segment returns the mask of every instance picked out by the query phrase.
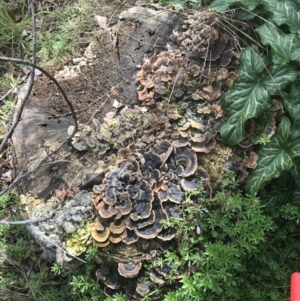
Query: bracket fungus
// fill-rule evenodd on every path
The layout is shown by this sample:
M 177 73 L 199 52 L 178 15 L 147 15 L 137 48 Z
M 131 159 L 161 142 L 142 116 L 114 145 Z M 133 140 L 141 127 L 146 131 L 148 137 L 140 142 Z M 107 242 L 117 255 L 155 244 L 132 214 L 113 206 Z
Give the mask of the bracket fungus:
M 137 264 L 130 263 L 124 264 L 126 263 L 118 263 L 118 271 L 120 275 L 126 278 L 133 278 L 137 276 L 142 266 L 142 264 L 141 262 Z
M 80 125 L 79 131 L 76 134 L 72 139 L 72 143 L 75 148 L 80 151 L 86 150 L 90 150 L 99 155 L 103 155 L 108 152 L 111 148 L 115 147 L 119 148 L 119 145 L 134 137 L 137 144 L 143 141 L 148 141 L 151 136 L 154 138 L 153 134 L 154 134 L 162 127 L 154 122 L 155 118 L 154 114 L 137 106 L 132 108 L 124 107 L 117 116 L 114 112 L 108 112 L 101 123 L 93 119 L 93 125 L 87 126 Z M 70 126 L 69 133 L 72 129 Z
M 203 10 L 187 15 L 182 28 L 172 32 L 170 48 L 145 59 L 139 66 L 135 78 L 138 102 L 130 107 L 124 106 L 109 112 L 100 120 L 94 119 L 92 125 L 80 125 L 79 132 L 73 137 L 72 144 L 78 151 L 91 150 L 105 164 L 93 188 L 94 222 L 90 223 L 90 230 L 94 245 L 99 247 L 101 256 L 100 263 L 106 262 L 96 275 L 102 289 L 108 297 L 119 291 L 125 292 L 133 298 L 139 299 L 151 290 L 153 283 L 163 285 L 169 278 L 178 279 L 193 270 L 186 268 L 173 275 L 168 263 L 145 274 L 143 260 L 152 260 L 156 254 L 163 254 L 162 250 L 178 247 L 177 230 L 169 224 L 169 220 L 180 218 L 187 191 L 191 196 L 193 191 L 202 191 L 207 198 L 212 197 L 212 188 L 218 189 L 224 178 L 224 173 L 228 170 L 238 171 L 239 167 L 250 168 L 255 166 L 255 155 L 246 149 L 240 157 L 231 149 L 219 144 L 219 131 L 224 120 L 221 101 L 222 94 L 227 91 L 237 77 L 234 71 L 237 42 L 220 24 L 217 13 Z M 272 118 L 266 123 L 265 132 L 274 133 L 275 116 L 279 110 L 274 103 Z M 252 127 L 248 145 L 252 143 L 250 137 L 256 132 Z M 243 159 L 251 156 L 252 161 Z

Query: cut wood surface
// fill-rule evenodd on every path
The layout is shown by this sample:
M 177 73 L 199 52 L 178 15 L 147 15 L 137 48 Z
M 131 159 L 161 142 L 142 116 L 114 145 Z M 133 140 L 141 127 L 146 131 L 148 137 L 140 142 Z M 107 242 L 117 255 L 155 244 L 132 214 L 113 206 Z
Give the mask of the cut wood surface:
M 48 66 L 48 71 L 52 72 L 63 88 L 74 106 L 80 123 L 87 123 L 93 114 L 98 111 L 94 117 L 100 120 L 108 112 L 114 109 L 113 105 L 116 101 L 122 105 L 132 105 L 137 103 L 137 86 L 134 80 L 134 76 L 138 70 L 137 65 L 142 63 L 144 59 L 164 49 L 169 41 L 173 29 L 179 27 L 182 21 L 180 15 L 168 11 L 151 9 L 146 7 L 133 7 L 122 12 L 119 16 L 118 23 L 104 30 L 100 29 L 95 40 L 88 46 L 82 58 L 73 61 L 62 70 L 56 73 Z M 20 121 L 12 137 L 13 145 L 13 161 L 15 177 L 22 171 L 26 172 L 38 164 L 41 159 L 58 146 L 68 137 L 68 129 L 73 123 L 69 110 L 53 83 L 47 77 L 40 75 L 36 80 L 33 93 L 27 103 Z M 98 167 L 98 161 L 102 159 L 90 152 L 77 152 L 69 141 L 54 155 L 47 160 L 46 164 L 20 183 L 20 192 L 25 193 L 29 192 L 35 194 L 40 198 L 46 199 L 53 195 L 53 190 L 61 187 L 64 183 L 72 187 L 80 184 L 83 180 L 86 173 L 95 171 Z M 18 104 L 22 98 L 26 89 L 26 84 L 18 93 Z

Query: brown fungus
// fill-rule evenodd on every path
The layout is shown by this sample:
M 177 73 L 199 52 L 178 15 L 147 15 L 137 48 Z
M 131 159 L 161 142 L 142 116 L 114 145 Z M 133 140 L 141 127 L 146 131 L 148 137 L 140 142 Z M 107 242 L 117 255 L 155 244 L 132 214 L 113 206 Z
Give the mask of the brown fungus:
M 165 278 L 160 274 L 154 270 L 152 271 L 151 271 L 149 275 L 151 280 L 155 283 L 157 284 L 162 285 L 165 283 Z
M 98 231 L 104 231 L 105 229 L 105 228 L 101 222 L 100 222 L 99 218 L 96 218 L 95 223 L 93 224 L 95 229 Z
M 130 213 L 132 209 L 132 203 L 129 199 L 128 193 L 126 192 L 124 192 L 118 199 L 115 205 L 115 209 L 117 209 L 121 215 L 126 215 Z
M 175 237 L 177 233 L 176 229 L 172 228 L 167 228 L 169 229 L 164 229 L 157 235 L 157 239 L 158 238 L 161 240 L 165 241 L 169 241 Z
M 135 203 L 133 206 L 131 215 L 129 216 L 135 221 L 141 219 L 147 218 L 150 216 L 152 207 L 153 197 L 153 193 L 149 184 L 145 181 L 141 181 L 133 185 L 129 185 L 127 189 L 129 191 L 129 195 L 130 199 L 134 201 Z
M 99 242 L 94 239 L 93 241 L 93 245 L 96 246 L 100 248 L 104 248 L 110 244 L 110 240 L 108 239 L 107 241 L 103 242 Z
M 137 276 L 142 266 L 142 264 L 140 261 L 138 264 L 128 263 L 119 263 L 118 266 L 118 271 L 120 275 L 126 278 L 133 278 Z
M 191 192 L 191 191 L 195 191 L 199 189 L 200 186 L 199 183 L 192 181 L 188 181 L 187 179 L 183 178 L 182 178 L 180 183 L 183 190 Z
M 149 284 L 145 282 L 141 282 L 143 283 L 139 283 L 136 288 L 136 292 L 140 295 L 142 296 L 150 292 Z
M 169 200 L 174 203 L 179 204 L 183 202 L 184 198 L 184 194 L 181 190 L 180 185 L 175 184 L 171 182 L 168 183 L 168 188 L 167 192 L 168 200 Z
M 192 142 L 191 145 L 192 150 L 194 150 L 196 152 L 201 152 L 208 153 L 216 146 L 216 142 L 215 139 L 210 139 L 209 141 L 205 141 L 200 143 L 196 142 Z
M 97 280 L 101 280 L 103 283 L 107 278 L 107 276 L 106 271 L 101 270 L 103 269 L 98 269 L 96 272 L 96 276 Z
M 144 227 L 140 229 L 134 228 L 134 233 L 139 237 L 146 239 L 151 239 L 157 236 L 157 234 L 161 232 L 162 228 L 163 228 L 162 221 L 167 219 L 167 215 L 159 201 L 158 197 L 156 197 L 155 200 L 153 207 L 153 210 L 155 214 L 155 222 L 151 225 Z
M 106 204 L 103 200 L 97 207 L 98 211 L 99 214 L 102 218 L 107 219 L 112 217 L 118 213 L 118 210 L 111 206 Z
M 138 95 L 138 100 L 141 100 L 142 101 L 148 98 L 149 96 L 148 92 L 147 91 L 147 87 L 145 86 L 143 90 L 137 91 Z
M 140 229 L 153 224 L 155 220 L 156 216 L 154 211 L 152 211 L 149 217 L 146 219 L 135 221 L 134 221 L 129 218 L 127 221 L 127 229 L 132 230 L 136 229 L 134 228 Z
M 186 148 L 176 148 L 174 152 L 174 160 L 176 165 L 181 165 L 185 168 L 183 172 L 179 175 L 183 177 L 187 177 L 193 175 L 197 168 L 197 157 L 195 153 L 195 152 Z
M 114 222 L 111 222 L 109 227 L 110 231 L 112 234 L 121 235 L 125 229 L 126 227 L 125 223 L 122 221 L 118 220 L 114 220 Z
M 252 151 L 250 154 L 249 159 L 247 163 L 247 167 L 252 169 L 256 168 L 257 164 L 258 156 L 255 152 Z
M 139 239 L 139 238 L 135 233 L 135 232 L 128 229 L 125 229 L 122 235 L 121 234 L 122 240 L 125 244 L 129 245 L 138 241 Z
M 162 163 L 161 158 L 158 154 L 155 153 L 150 151 L 151 152 L 146 152 L 144 155 L 145 165 L 151 167 L 153 169 L 159 168 L 161 164 Z
M 103 243 L 108 240 L 108 238 L 110 234 L 110 230 L 107 228 L 106 228 L 102 231 L 97 231 L 94 223 L 91 223 L 90 225 L 90 229 L 92 236 L 94 240 L 100 243 Z
M 122 241 L 122 237 L 120 236 L 118 236 L 113 234 L 111 235 L 110 235 L 109 239 L 111 243 L 115 243 L 113 244 L 120 243 Z
M 157 154 L 161 156 L 162 155 L 166 153 L 169 149 L 171 145 L 171 142 L 167 140 L 163 140 L 161 141 L 157 141 L 154 147 L 153 146 L 153 151 Z
M 108 297 L 112 297 L 113 296 L 117 293 L 119 292 L 117 291 L 106 286 L 105 286 L 103 290 L 104 295 Z

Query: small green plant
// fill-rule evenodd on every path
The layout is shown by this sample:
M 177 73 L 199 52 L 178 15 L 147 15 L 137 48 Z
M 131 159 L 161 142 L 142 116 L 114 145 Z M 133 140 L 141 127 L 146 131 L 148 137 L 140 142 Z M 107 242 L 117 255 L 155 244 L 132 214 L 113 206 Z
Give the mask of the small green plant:
M 99 286 L 97 282 L 93 277 L 84 275 L 82 274 L 78 274 L 80 275 L 74 275 L 72 278 L 71 285 L 73 289 L 73 293 L 79 297 L 80 298 L 85 297 L 83 298 L 87 298 L 83 300 L 87 300 L 100 301 L 102 297 L 102 295 L 99 289 Z
M 70 59 L 72 56 L 76 56 L 80 50 L 80 48 L 90 42 L 93 35 L 93 31 L 94 23 L 91 17 L 94 13 L 95 8 L 99 5 L 96 1 L 79 1 L 67 6 L 62 9 L 58 9 L 51 12 L 47 11 L 40 11 L 38 15 L 43 16 L 46 27 L 39 32 L 37 37 L 38 55 L 43 57 L 41 65 L 49 64 L 59 65 L 64 60 Z
M 85 255 L 85 259 L 88 261 L 93 261 L 98 251 L 98 247 L 94 246 L 90 247 L 89 247 L 86 252 Z
M 300 266 L 296 265 L 297 250 L 300 245 L 297 236 L 297 223 L 300 216 L 295 204 L 288 204 L 282 207 L 276 206 L 269 208 L 261 204 L 260 200 L 253 196 L 244 197 L 230 173 L 223 185 L 223 191 L 219 192 L 213 199 L 198 199 L 199 205 L 205 207 L 205 213 L 194 212 L 193 220 L 198 219 L 201 230 L 200 236 L 192 226 L 187 235 L 195 238 L 195 245 L 190 244 L 191 238 L 186 244 L 185 240 L 180 240 L 181 244 L 177 252 L 168 252 L 165 257 L 157 260 L 157 265 L 163 265 L 165 261 L 169 263 L 188 262 L 190 266 L 197 267 L 194 274 L 182 276 L 182 287 L 175 291 L 166 293 L 164 301 L 195 300 L 245 300 L 249 301 L 270 300 L 278 301 L 287 298 L 289 290 L 289 276 L 293 269 L 297 270 Z M 186 225 L 183 229 L 177 228 L 181 232 L 186 233 Z M 289 241 L 288 246 L 284 242 Z
M 51 270 L 54 274 L 55 275 L 61 275 L 63 273 L 64 269 L 62 265 L 60 263 L 56 262 L 52 265 Z
M 0 0 L 0 53 L 5 54 L 9 54 L 12 56 L 22 57 L 23 49 L 22 50 L 23 43 L 22 39 L 21 34 L 24 30 L 30 30 L 30 20 L 28 16 L 27 9 L 24 3 L 20 5 L 18 12 L 19 16 L 18 21 L 15 21 L 10 14 L 5 5 L 4 0 Z
M 271 141 L 271 140 L 268 136 L 264 135 L 263 135 L 257 139 L 254 144 L 256 144 L 265 145 Z
M 114 296 L 106 298 L 106 301 L 126 301 L 128 300 L 127 296 L 121 293 L 118 293 L 114 295 Z
M 6 193 L 1 196 L 0 197 L 0 218 L 4 218 L 6 215 L 9 203 L 9 202 L 11 199 L 11 194 L 8 192 Z

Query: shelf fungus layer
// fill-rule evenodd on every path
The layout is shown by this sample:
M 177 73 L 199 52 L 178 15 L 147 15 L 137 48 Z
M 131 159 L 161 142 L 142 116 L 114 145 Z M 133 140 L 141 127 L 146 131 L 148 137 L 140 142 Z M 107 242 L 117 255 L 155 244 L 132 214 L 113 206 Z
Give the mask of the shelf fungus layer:
M 238 42 L 234 35 L 229 35 L 220 24 L 217 14 L 204 10 L 187 16 L 181 29 L 174 30 L 170 37 L 171 43 L 162 51 L 143 60 L 137 67 L 134 79 L 137 91 L 137 104 L 130 106 L 121 106 L 107 113 L 101 120 L 93 119 L 91 125 L 81 125 L 78 133 L 73 137 L 72 144 L 79 151 L 93 151 L 102 163 L 100 182 L 93 186 L 93 201 L 95 216 L 89 226 L 94 245 L 98 247 L 98 262 L 100 266 L 96 274 L 99 284 L 105 295 L 110 296 L 120 291 L 125 292 L 133 298 L 138 299 L 152 290 L 153 284 L 162 285 L 171 278 L 175 280 L 193 271 L 191 267 L 187 267 L 175 274 L 170 273 L 170 268 L 167 264 L 146 273 L 143 265 L 143 261 L 152 261 L 157 256 L 163 256 L 164 250 L 174 249 L 178 248 L 177 230 L 171 226 L 170 220 L 180 218 L 187 194 L 191 195 L 196 191 L 202 192 L 204 197 L 210 198 L 221 186 L 225 174 L 229 169 L 243 174 L 244 179 L 247 173 L 246 169 L 254 167 L 257 159 L 251 149 L 242 151 L 220 145 L 219 132 L 224 119 L 221 103 L 221 97 L 232 85 L 237 76 L 235 72 L 237 64 L 236 54 Z M 273 133 L 274 118 L 266 123 L 265 131 Z
M 93 187 L 94 201 L 93 203 L 98 216 L 90 226 L 94 245 L 99 247 L 100 254 L 118 254 L 113 257 L 115 264 L 111 264 L 109 268 L 116 277 L 120 277 L 120 286 L 113 287 L 107 285 L 107 279 L 102 281 L 106 294 L 112 290 L 125 289 L 130 281 L 130 293 L 136 298 L 151 289 L 148 283 L 139 282 L 140 275 L 144 275 L 143 261 L 152 259 L 162 250 L 157 250 L 157 244 L 168 249 L 176 244 L 176 228 L 166 226 L 170 218 L 179 218 L 181 213 L 178 209 L 185 200 L 185 191 L 202 190 L 211 195 L 209 174 L 202 168 L 198 166 L 198 158 L 196 152 L 184 144 L 174 144 L 170 140 L 157 138 L 150 148 L 139 149 L 132 143 L 118 151 L 117 157 L 119 161 L 112 164 L 104 175 L 102 183 Z M 98 277 L 104 273 L 101 269 L 97 273 Z

